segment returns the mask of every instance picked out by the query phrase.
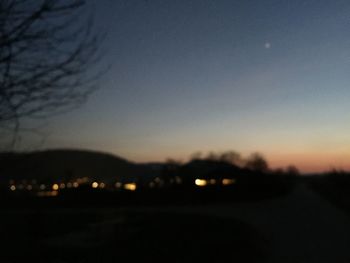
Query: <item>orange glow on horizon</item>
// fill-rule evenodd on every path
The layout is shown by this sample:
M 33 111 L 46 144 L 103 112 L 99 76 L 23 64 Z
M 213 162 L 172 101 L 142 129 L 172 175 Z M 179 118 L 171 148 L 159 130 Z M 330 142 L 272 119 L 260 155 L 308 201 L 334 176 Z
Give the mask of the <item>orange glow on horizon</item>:
M 267 159 L 270 169 L 285 168 L 290 165 L 296 166 L 301 173 L 320 173 L 329 171 L 333 168 L 346 170 L 350 170 L 350 150 L 338 149 L 333 149 L 333 150 L 320 148 L 310 149 L 305 148 L 299 149 L 302 145 L 298 144 L 290 146 L 283 144 L 279 145 L 271 145 L 270 149 L 266 150 L 263 147 L 257 148 L 256 152 L 260 153 Z M 189 156 L 197 150 L 186 150 L 182 149 L 178 152 L 160 152 L 149 154 L 138 155 L 122 154 L 118 154 L 126 157 L 128 159 L 139 163 L 156 162 L 164 162 L 169 156 L 176 160 L 180 160 L 184 163 L 190 161 Z M 249 149 L 243 150 L 238 149 L 237 151 L 244 158 L 250 155 L 254 150 Z M 204 157 L 210 151 L 206 150 L 200 150 L 196 152 L 202 152 Z M 223 152 L 228 149 L 219 150 L 216 152 Z
M 329 171 L 333 168 L 339 169 L 350 170 L 350 154 L 323 153 L 314 153 L 311 152 L 307 153 L 303 153 L 281 154 L 272 154 L 266 157 L 272 169 L 273 168 L 286 167 L 289 165 L 293 165 L 297 167 L 302 173 L 325 172 Z

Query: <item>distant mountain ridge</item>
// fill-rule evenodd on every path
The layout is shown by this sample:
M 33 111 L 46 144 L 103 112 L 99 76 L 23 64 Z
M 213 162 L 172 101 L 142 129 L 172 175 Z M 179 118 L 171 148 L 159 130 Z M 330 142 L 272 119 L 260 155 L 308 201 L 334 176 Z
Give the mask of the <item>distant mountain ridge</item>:
M 133 181 L 143 184 L 148 182 L 156 177 L 161 177 L 165 180 L 172 180 L 169 177 L 180 176 L 183 182 L 191 186 L 196 178 L 235 177 L 243 177 L 249 180 L 254 176 L 258 176 L 257 180 L 263 178 L 261 173 L 248 170 L 226 162 L 214 160 L 192 160 L 187 163 L 182 164 L 164 163 L 154 163 L 138 164 L 108 153 L 86 150 L 61 149 L 27 152 L 0 153 L 0 184 L 6 184 L 11 180 L 19 181 L 28 180 L 35 180 L 38 182 L 48 183 L 64 181 L 71 181 L 80 178 L 87 177 L 91 180 L 102 181 L 108 183 L 115 183 L 116 181 L 127 182 Z
M 29 180 L 34 179 L 39 181 L 68 180 L 83 177 L 87 177 L 98 180 L 103 180 L 107 182 L 118 180 L 131 180 L 143 176 L 155 176 L 160 168 L 156 169 L 152 166 L 145 164 L 137 164 L 117 156 L 111 154 L 94 151 L 86 150 L 58 149 L 60 150 L 50 150 L 21 153 L 0 153 L 0 180 L 5 179 L 23 180 L 25 179 Z

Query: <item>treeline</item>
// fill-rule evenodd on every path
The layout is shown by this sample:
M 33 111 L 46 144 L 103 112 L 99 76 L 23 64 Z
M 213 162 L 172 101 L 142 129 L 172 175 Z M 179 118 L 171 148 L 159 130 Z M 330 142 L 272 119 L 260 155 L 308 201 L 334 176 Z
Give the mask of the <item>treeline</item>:
M 350 185 L 350 172 L 342 170 L 337 169 L 333 169 L 328 172 L 319 175 L 313 176 L 307 179 L 309 187 L 336 206 L 350 213 L 350 191 L 349 193 Z
M 207 153 L 196 152 L 191 155 L 189 162 L 194 161 L 202 160 L 203 161 L 213 161 L 227 163 L 238 167 L 243 169 L 247 169 L 253 171 L 267 173 L 286 174 L 295 175 L 299 175 L 300 173 L 297 167 L 293 165 L 288 165 L 287 167 L 281 168 L 272 169 L 264 155 L 258 152 L 255 152 L 247 156 L 244 156 L 239 153 L 235 151 L 231 151 L 215 152 L 211 151 Z M 169 158 L 166 162 L 166 164 L 171 165 L 179 165 L 184 164 L 180 161 Z

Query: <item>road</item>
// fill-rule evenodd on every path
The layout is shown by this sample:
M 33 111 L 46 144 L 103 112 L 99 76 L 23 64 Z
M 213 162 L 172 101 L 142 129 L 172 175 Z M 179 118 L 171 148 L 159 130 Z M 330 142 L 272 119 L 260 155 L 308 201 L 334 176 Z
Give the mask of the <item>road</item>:
M 156 209 L 158 211 L 210 215 L 222 217 L 239 219 L 254 226 L 266 237 L 266 241 L 270 252 L 270 262 L 287 263 L 305 263 L 337 262 L 336 263 L 350 262 L 350 217 L 344 212 L 338 209 L 310 190 L 304 185 L 300 185 L 290 194 L 282 198 L 274 200 L 265 200 L 260 202 L 225 205 L 220 206 L 216 205 L 188 207 L 141 208 L 137 209 L 148 210 Z

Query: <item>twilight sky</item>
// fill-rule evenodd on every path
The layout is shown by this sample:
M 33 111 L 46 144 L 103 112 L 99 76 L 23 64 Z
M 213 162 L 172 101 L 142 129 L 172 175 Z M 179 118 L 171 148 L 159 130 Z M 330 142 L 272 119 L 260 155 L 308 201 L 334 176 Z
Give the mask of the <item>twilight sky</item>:
M 294 164 L 306 172 L 323 170 L 332 167 L 350 168 L 350 0 L 249 0 L 245 1 L 223 0 L 103 0 L 94 2 L 98 28 L 109 31 L 103 47 L 105 51 L 104 63 L 111 65 L 111 70 L 99 80 L 100 89 L 93 94 L 87 104 L 75 111 L 50 119 L 44 130 L 49 134 L 42 148 L 66 147 L 95 149 L 113 153 L 135 161 L 161 161 L 168 157 L 185 160 L 194 152 L 235 150 L 245 155 L 255 151 L 263 153 L 273 167 Z

